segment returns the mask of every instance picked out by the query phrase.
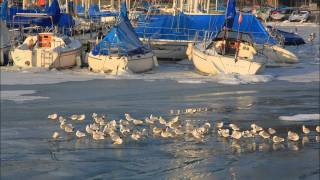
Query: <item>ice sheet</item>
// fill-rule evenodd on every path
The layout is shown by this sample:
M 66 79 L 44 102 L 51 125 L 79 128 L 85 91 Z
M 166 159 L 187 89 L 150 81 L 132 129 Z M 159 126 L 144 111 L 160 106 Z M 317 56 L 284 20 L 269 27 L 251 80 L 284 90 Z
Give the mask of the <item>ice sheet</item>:
M 298 115 L 288 116 L 280 116 L 279 118 L 280 120 L 289 121 L 305 121 L 316 120 L 320 120 L 320 114 L 296 114 Z
M 36 96 L 32 96 L 30 95 L 36 93 L 36 91 L 34 90 L 12 90 L 10 91 L 0 91 L 1 96 L 1 100 L 8 100 L 16 102 L 31 101 L 31 100 L 44 99 L 49 99 L 49 97 Z

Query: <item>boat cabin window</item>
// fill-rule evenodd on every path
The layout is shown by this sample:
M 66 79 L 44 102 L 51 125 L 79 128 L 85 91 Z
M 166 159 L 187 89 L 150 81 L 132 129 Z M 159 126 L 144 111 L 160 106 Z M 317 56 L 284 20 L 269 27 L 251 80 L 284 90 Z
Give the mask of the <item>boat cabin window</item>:
M 227 30 L 226 35 L 224 31 L 220 31 L 217 35 L 215 39 L 213 40 L 215 41 L 219 41 L 225 39 L 233 40 L 237 40 L 238 38 L 238 32 L 234 31 L 228 31 Z M 241 38 L 241 41 L 247 42 L 251 44 L 253 44 L 252 38 L 251 37 L 248 33 L 244 33 L 240 32 L 239 34 L 239 38 Z
M 246 33 L 242 33 L 238 34 L 238 32 L 230 31 L 229 30 L 225 36 L 225 32 L 221 31 L 216 37 L 212 43 L 212 44 L 209 45 L 209 47 L 213 47 L 213 46 L 216 42 L 218 46 L 216 48 L 218 54 L 234 56 L 236 54 L 241 42 L 241 43 L 245 43 L 252 44 L 252 40 L 250 35 Z M 238 41 L 238 37 L 239 39 L 241 41 Z M 224 39 L 224 42 L 220 42 L 223 41 Z

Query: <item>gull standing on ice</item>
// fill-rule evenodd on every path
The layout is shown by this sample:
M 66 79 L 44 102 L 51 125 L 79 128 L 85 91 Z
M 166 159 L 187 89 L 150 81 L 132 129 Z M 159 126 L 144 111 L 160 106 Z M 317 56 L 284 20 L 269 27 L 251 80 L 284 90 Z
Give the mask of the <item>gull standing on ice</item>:
M 86 135 L 86 134 L 78 130 L 76 132 L 76 136 L 79 138 L 85 137 Z
M 288 140 L 294 141 L 298 141 L 299 139 L 299 135 L 297 133 L 290 131 L 288 131 Z
M 309 134 L 310 133 L 310 129 L 308 128 L 304 125 L 303 124 L 302 129 L 303 133 L 305 134 Z

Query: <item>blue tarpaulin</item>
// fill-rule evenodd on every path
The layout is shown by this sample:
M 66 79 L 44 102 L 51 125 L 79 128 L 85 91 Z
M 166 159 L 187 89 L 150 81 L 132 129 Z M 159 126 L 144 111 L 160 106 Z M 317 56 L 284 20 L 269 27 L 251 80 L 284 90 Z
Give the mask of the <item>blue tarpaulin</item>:
M 227 4 L 226 15 L 225 15 L 226 17 L 225 22 L 226 26 L 228 29 L 232 29 L 234 21 L 234 19 L 236 15 L 236 1 L 234 0 L 228 0 Z
M 219 31 L 223 28 L 225 21 L 225 15 L 216 14 L 208 15 L 188 15 L 181 13 L 177 15 L 141 15 L 138 20 L 137 25 L 135 29 L 139 37 L 154 39 L 179 40 L 188 40 L 186 41 L 194 40 L 196 33 L 198 34 L 198 38 L 203 38 L 206 31 L 212 38 Z M 277 43 L 275 39 L 272 38 L 258 19 L 254 15 L 250 14 L 243 14 L 243 20 L 239 28 L 240 32 L 245 32 L 251 34 L 252 38 L 255 43 L 260 44 L 268 43 L 273 44 Z M 238 29 L 239 23 L 235 20 L 233 24 L 233 29 Z M 234 18 L 238 19 L 238 15 Z
M 122 3 L 121 10 L 121 11 L 118 22 L 111 30 L 94 48 L 92 52 L 93 55 L 107 55 L 112 53 L 116 53 L 120 55 L 128 55 L 141 54 L 149 51 L 149 49 L 145 47 L 139 39 L 137 35 L 134 31 L 127 16 L 125 3 Z M 117 52 L 112 52 L 114 50 Z

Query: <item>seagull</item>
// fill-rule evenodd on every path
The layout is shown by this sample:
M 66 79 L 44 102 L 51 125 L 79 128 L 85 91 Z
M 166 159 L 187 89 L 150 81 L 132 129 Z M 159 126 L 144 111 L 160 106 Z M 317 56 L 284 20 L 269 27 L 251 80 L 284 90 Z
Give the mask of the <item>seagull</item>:
M 277 136 L 273 136 L 272 141 L 275 143 L 279 143 L 284 142 L 284 138 L 279 137 Z
M 58 120 L 59 120 L 60 123 L 63 122 L 67 121 L 66 120 L 63 116 L 59 116 Z
M 218 132 L 219 135 L 226 138 L 230 136 L 229 131 L 229 129 L 219 129 Z
M 229 126 L 232 130 L 237 131 L 241 130 L 240 129 L 237 125 L 233 124 L 229 124 Z
M 48 119 L 55 120 L 58 118 L 58 114 L 54 113 L 55 114 L 48 115 Z
M 158 120 L 158 117 L 155 116 L 151 114 L 149 118 L 149 119 L 154 121 Z
M 119 125 L 120 133 L 125 136 L 126 136 L 130 133 L 130 129 L 125 127 L 125 126 L 121 124 Z
M 197 139 L 203 139 L 204 137 L 202 133 L 201 134 L 201 129 L 200 131 L 197 127 L 197 129 L 194 129 L 191 134 L 194 136 L 192 137 L 195 137 Z
M 75 114 L 69 117 L 71 118 L 69 119 L 73 120 L 77 120 L 78 119 L 78 115 Z
M 65 121 L 62 121 L 60 124 L 60 128 L 64 130 L 66 125 Z
M 320 133 L 320 126 L 316 126 L 316 130 L 315 128 L 316 132 Z
M 138 125 L 142 125 L 143 123 L 143 121 L 142 120 L 134 119 L 133 122 L 133 124 Z
M 303 124 L 302 129 L 303 133 L 305 134 L 309 134 L 310 133 L 310 129 L 308 128 L 304 125 Z
M 89 126 L 92 130 L 97 131 L 95 130 L 99 130 L 99 125 L 95 123 L 91 124 L 89 124 Z
M 288 140 L 294 141 L 298 141 L 299 139 L 299 135 L 297 133 L 290 131 L 288 131 Z
M 123 125 L 124 126 L 129 125 L 129 122 L 126 120 L 124 120 L 120 119 L 119 124 Z
M 268 128 L 269 135 L 270 133 L 272 135 L 276 133 L 276 130 L 272 128 Z
M 103 118 L 99 123 L 100 126 L 105 126 L 106 124 L 106 122 Z
M 85 137 L 86 135 L 86 134 L 78 130 L 76 132 L 76 136 L 79 138 Z
M 179 118 L 179 116 L 176 116 L 170 120 L 167 124 L 170 128 L 172 128 L 176 127 L 179 123 L 178 124 Z
M 86 125 L 86 131 L 88 134 L 92 134 L 94 130 L 89 126 L 91 125 Z
M 122 144 L 123 142 L 122 138 L 118 136 L 117 136 L 113 138 L 113 144 L 118 145 Z
M 92 118 L 94 118 L 98 116 L 98 114 L 96 113 L 92 113 Z
M 129 113 L 125 113 L 125 116 L 126 120 L 131 121 L 135 120 L 134 119 L 134 117 L 133 119 Z
M 95 122 L 95 123 L 100 124 L 101 121 L 104 121 L 104 118 L 102 117 L 96 117 L 94 118 L 93 118 Z
M 138 141 L 141 137 L 141 133 L 137 131 L 136 131 L 132 133 L 131 138 L 136 141 Z
M 164 138 L 167 138 L 172 137 L 172 132 L 171 134 L 168 130 L 168 128 L 167 128 L 161 132 L 161 136 Z
M 266 131 L 263 130 L 259 132 L 259 134 L 262 138 L 267 139 L 271 138 L 270 137 L 270 133 L 269 135 Z
M 242 137 L 242 133 L 238 131 L 236 131 L 234 130 L 231 135 L 231 137 L 238 140 Z
M 224 123 L 222 122 L 217 122 L 216 124 L 215 122 L 215 126 L 217 129 L 221 129 L 223 127 Z
M 85 116 L 86 118 L 85 114 L 82 114 L 78 116 L 77 119 L 78 121 L 82 121 L 85 120 Z
M 165 119 L 163 119 L 160 115 L 159 119 L 159 123 L 166 126 L 167 123 Z
M 154 135 L 160 135 L 162 131 L 162 129 L 157 127 L 153 127 L 152 131 Z
M 207 122 L 202 126 L 205 128 L 209 130 L 211 128 L 211 124 Z
M 259 126 L 254 123 L 252 125 L 251 123 L 251 128 L 257 132 L 264 130 L 262 128 L 262 127 Z
M 60 136 L 58 132 L 54 132 L 52 136 L 53 139 L 56 139 Z
M 249 138 L 253 137 L 253 134 L 250 132 L 252 131 L 246 130 L 242 132 L 242 136 L 245 138 Z
M 147 117 L 145 119 L 145 123 L 148 124 L 154 124 L 154 120 L 151 119 Z
M 70 133 L 74 132 L 74 126 L 73 128 L 72 124 L 66 124 L 64 130 L 66 131 L 64 132 Z
M 97 130 L 95 131 L 93 131 L 92 136 L 94 140 L 101 140 L 106 139 L 104 137 L 104 133 L 101 132 Z

